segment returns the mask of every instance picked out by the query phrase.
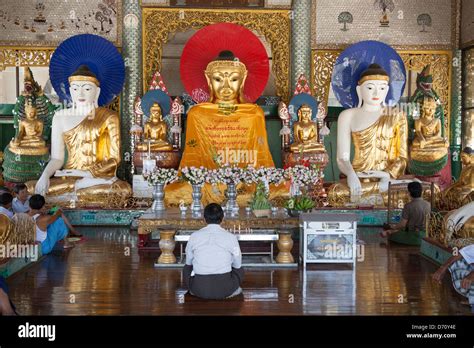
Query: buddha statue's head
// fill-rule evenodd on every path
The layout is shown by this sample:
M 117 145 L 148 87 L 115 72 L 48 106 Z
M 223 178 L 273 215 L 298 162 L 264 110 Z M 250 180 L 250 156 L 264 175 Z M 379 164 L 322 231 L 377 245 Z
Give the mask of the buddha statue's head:
M 298 117 L 300 122 L 304 122 L 307 123 L 307 122 L 311 122 L 312 110 L 310 106 L 306 104 L 304 104 L 299 108 L 298 113 Z
M 95 74 L 89 69 L 87 65 L 82 65 L 69 77 L 70 89 L 70 94 L 75 108 L 76 107 L 88 107 L 93 106 L 97 107 L 100 93 L 100 83 Z
M 27 103 L 25 106 L 25 116 L 27 120 L 33 120 L 36 118 L 37 112 L 37 107 L 30 103 Z
M 389 75 L 379 64 L 371 64 L 361 75 L 356 90 L 359 101 L 358 107 L 362 107 L 363 105 L 376 106 L 383 106 L 389 90 Z
M 210 62 L 207 66 L 205 73 L 209 88 L 210 94 L 210 102 L 215 103 L 236 104 L 245 102 L 243 92 L 245 82 L 247 75 L 247 70 L 245 65 L 237 59 L 231 51 L 222 51 L 217 58 Z
M 461 155 L 461 161 L 463 166 L 470 166 L 468 165 L 474 164 L 474 150 L 470 147 L 465 147 L 462 152 Z
M 154 122 L 158 122 L 162 120 L 162 113 L 160 105 L 156 102 L 151 106 L 150 111 L 150 121 Z
M 426 97 L 423 99 L 422 108 L 422 118 L 425 118 L 429 120 L 433 119 L 434 116 L 436 111 L 437 105 L 437 103 L 435 99 L 431 97 Z

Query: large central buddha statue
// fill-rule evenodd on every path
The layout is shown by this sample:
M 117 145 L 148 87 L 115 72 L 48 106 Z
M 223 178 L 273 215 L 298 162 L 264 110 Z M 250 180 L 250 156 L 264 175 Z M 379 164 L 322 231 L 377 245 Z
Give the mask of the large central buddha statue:
M 337 147 L 337 163 L 340 170 L 348 179 L 332 186 L 329 190 L 329 198 L 332 205 L 341 205 L 350 201 L 359 202 L 371 196 L 381 197 L 388 189 L 389 182 L 396 183 L 404 183 L 412 180 L 395 180 L 404 174 L 408 162 L 407 143 L 407 121 L 404 114 L 384 106 L 389 88 L 389 74 L 377 64 L 371 64 L 361 75 L 356 89 L 359 100 L 358 107 L 345 110 L 339 115 L 338 122 Z M 354 146 L 354 156 L 352 162 L 350 160 L 351 146 L 351 138 Z
M 61 202 L 73 205 L 77 202 L 85 205 L 102 206 L 111 205 L 112 196 L 116 197 L 118 201 L 122 201 L 131 196 L 131 188 L 129 184 L 116 178 L 116 172 L 121 160 L 121 146 L 119 117 L 117 113 L 106 108 L 98 107 L 98 101 L 100 93 L 100 83 L 96 76 L 86 65 L 81 65 L 69 78 L 71 99 L 73 103 L 73 107 L 57 111 L 53 119 L 52 129 L 51 158 L 38 181 L 32 181 L 27 183 L 30 192 L 38 193 L 46 196 L 50 202 Z
M 264 114 L 263 110 L 256 104 L 246 103 L 243 92 L 247 74 L 246 66 L 236 58 L 231 51 L 223 51 L 214 60 L 209 63 L 204 71 L 209 88 L 210 102 L 198 104 L 192 107 L 187 115 L 187 121 L 186 144 L 180 165 L 180 167 L 189 166 L 215 168 L 220 164 L 231 162 L 243 167 L 247 165 L 273 167 L 274 163 L 268 145 Z
M 209 101 L 195 105 L 189 111 L 187 115 L 186 132 L 186 144 L 180 164 L 180 168 L 193 166 L 214 169 L 226 163 L 244 167 L 248 165 L 274 167 L 274 163 L 268 145 L 264 114 L 263 110 L 256 104 L 246 103 L 243 92 L 247 74 L 247 70 L 245 64 L 238 60 L 231 51 L 222 51 L 215 59 L 208 64 L 204 72 L 208 84 L 210 97 Z M 186 183 L 174 183 L 166 187 L 165 199 L 167 204 L 178 204 L 183 200 L 191 202 L 191 186 Z M 204 204 L 223 201 L 224 196 L 223 192 L 225 187 L 213 187 L 205 185 L 202 198 Z

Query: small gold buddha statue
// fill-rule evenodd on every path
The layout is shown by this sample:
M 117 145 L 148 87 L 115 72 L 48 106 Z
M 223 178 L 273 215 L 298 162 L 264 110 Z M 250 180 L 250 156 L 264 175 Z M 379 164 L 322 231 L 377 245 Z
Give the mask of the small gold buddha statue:
M 37 119 L 37 108 L 31 104 L 26 104 L 25 109 L 25 119 L 19 121 L 19 126 L 18 135 L 10 142 L 9 147 L 10 151 L 16 154 L 25 155 L 43 155 L 48 153 L 48 149 L 45 142 L 42 137 L 43 129 L 43 122 Z
M 463 201 L 474 192 L 474 151 L 471 147 L 467 147 L 462 150 L 461 156 L 461 161 L 463 167 L 459 179 L 453 184 L 444 191 L 443 197 L 443 201 L 447 202 L 450 205 L 454 205 L 455 208 L 467 202 Z
M 173 149 L 172 145 L 167 141 L 167 124 L 163 121 L 161 109 L 158 103 L 155 102 L 150 109 L 150 119 L 145 123 L 143 137 L 144 135 L 144 142 L 137 145 L 137 149 L 140 151 L 172 151 Z
M 290 151 L 296 153 L 320 152 L 324 152 L 325 150 L 323 145 L 319 143 L 318 138 L 318 130 L 316 124 L 311 120 L 312 112 L 310 105 L 303 104 L 298 111 L 298 115 L 299 121 L 293 125 L 294 137 L 294 142 L 290 146 Z
M 411 159 L 422 162 L 430 162 L 438 160 L 448 155 L 448 148 L 449 144 L 447 140 L 442 138 L 441 135 L 442 126 L 440 120 L 434 117 L 436 112 L 437 105 L 436 100 L 430 97 L 425 97 L 422 104 L 422 113 L 420 119 L 415 121 L 415 136 L 411 148 Z

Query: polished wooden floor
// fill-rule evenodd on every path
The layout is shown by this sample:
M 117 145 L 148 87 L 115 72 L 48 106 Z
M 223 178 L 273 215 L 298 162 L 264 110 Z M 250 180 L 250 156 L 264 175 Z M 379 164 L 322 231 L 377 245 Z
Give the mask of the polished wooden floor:
M 359 236 L 365 243 L 364 260 L 358 263 L 355 278 L 353 272 L 343 267 L 337 270 L 311 266 L 305 273 L 301 270 L 248 270 L 243 284 L 244 292 L 243 300 L 209 301 L 193 299 L 183 295 L 180 269 L 156 269 L 152 266 L 157 254 L 139 255 L 136 248 L 137 235 L 127 229 L 107 228 L 81 228 L 81 232 L 86 235 L 87 241 L 77 244 L 75 248 L 47 256 L 38 263 L 8 278 L 12 299 L 21 315 L 448 315 L 470 315 L 470 308 L 459 303 L 461 299 L 453 290 L 448 276 L 441 285 L 435 284 L 430 277 L 437 267 L 421 256 L 417 248 L 383 243 L 376 229 L 366 229 L 359 232 Z

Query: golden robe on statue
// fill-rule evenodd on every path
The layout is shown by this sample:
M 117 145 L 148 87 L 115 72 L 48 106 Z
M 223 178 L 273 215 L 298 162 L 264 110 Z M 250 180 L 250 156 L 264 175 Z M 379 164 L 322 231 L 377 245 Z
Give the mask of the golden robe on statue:
M 193 166 L 198 167 L 202 166 L 209 169 L 218 168 L 218 163 L 226 163 L 235 164 L 242 168 L 248 165 L 271 167 L 275 167 L 267 141 L 267 135 L 263 110 L 257 104 L 238 104 L 227 106 L 211 103 L 202 103 L 191 108 L 187 116 L 186 143 L 180 166 L 180 168 Z M 192 187 L 187 183 L 176 183 L 168 185 L 165 189 L 165 201 L 167 205 L 177 205 L 182 201 L 188 204 L 192 202 Z M 222 202 L 224 197 L 225 184 L 213 187 L 207 183 L 202 190 L 202 201 L 204 205 L 213 202 Z M 239 205 L 246 205 L 251 194 L 238 196 Z M 274 188 L 271 193 L 275 193 Z

